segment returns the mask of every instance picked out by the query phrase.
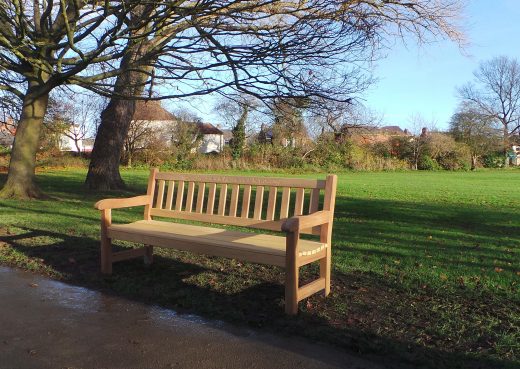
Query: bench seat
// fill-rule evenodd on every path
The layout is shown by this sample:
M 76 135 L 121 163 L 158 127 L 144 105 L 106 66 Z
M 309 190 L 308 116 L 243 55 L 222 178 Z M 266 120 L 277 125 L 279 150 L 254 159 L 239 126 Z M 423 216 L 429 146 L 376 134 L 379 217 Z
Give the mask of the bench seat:
M 164 247 L 170 247 L 181 250 L 217 256 L 230 257 L 252 262 L 275 265 L 284 267 L 286 254 L 286 237 L 273 235 L 245 232 L 202 226 L 152 220 L 142 220 L 127 224 L 114 224 L 108 227 L 108 238 Z M 323 258 L 326 254 L 326 244 L 316 241 L 300 239 L 299 243 L 298 256 L 307 262 Z

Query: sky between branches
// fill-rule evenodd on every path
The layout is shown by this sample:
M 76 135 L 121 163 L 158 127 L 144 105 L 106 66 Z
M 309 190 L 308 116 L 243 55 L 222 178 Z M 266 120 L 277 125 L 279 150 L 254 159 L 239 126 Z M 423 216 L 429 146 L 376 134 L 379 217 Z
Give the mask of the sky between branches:
M 363 97 L 365 105 L 381 114 L 385 125 L 398 125 L 404 128 L 411 128 L 410 118 L 414 115 L 420 115 L 428 121 L 433 121 L 438 129 L 447 129 L 449 121 L 458 104 L 456 88 L 471 80 L 480 62 L 502 54 L 520 60 L 520 2 L 516 0 L 468 0 L 466 19 L 463 21 L 469 44 L 462 50 L 453 42 L 445 41 L 419 46 L 413 39 L 405 42 L 397 41 L 386 53 L 387 57 L 378 61 L 374 68 L 374 76 L 379 80 Z M 192 98 L 189 102 L 167 101 L 162 104 L 169 110 L 175 110 L 182 106 L 193 109 L 206 121 L 218 124 L 222 119 L 214 112 L 217 96 L 207 96 L 199 98 Z

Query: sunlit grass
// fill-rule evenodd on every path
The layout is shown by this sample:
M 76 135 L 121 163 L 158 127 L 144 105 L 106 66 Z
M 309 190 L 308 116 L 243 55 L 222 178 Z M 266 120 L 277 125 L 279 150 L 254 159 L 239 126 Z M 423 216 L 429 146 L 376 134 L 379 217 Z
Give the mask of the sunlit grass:
M 339 178 L 333 239 L 333 288 L 329 299 L 315 296 L 301 304 L 299 318 L 288 318 L 283 315 L 283 271 L 277 268 L 160 249 L 156 251 L 156 263 L 150 268 L 145 268 L 140 260 L 116 264 L 113 277 L 105 278 L 98 275 L 98 249 L 99 215 L 91 206 L 100 197 L 132 195 L 145 192 L 148 171 L 126 169 L 122 174 L 132 190 L 107 194 L 88 194 L 83 191 L 84 170 L 40 172 L 38 181 L 51 200 L 22 202 L 0 201 L 0 262 L 18 266 L 134 298 L 207 316 L 306 336 L 336 344 L 355 351 L 374 352 L 437 368 L 466 367 L 494 368 L 519 365 L 520 346 L 520 170 L 467 172 L 412 172 L 342 173 Z M 117 222 L 136 220 L 142 215 L 142 209 L 113 212 Z M 264 176 L 273 173 L 237 172 L 233 174 Z M 316 270 L 311 267 L 304 271 L 303 278 L 309 278 Z M 289 175 L 299 177 L 324 177 L 319 174 Z

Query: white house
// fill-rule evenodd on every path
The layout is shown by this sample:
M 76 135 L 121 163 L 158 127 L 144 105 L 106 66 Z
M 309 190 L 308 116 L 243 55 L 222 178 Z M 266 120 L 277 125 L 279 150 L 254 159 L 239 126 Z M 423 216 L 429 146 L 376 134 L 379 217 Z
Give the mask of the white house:
M 90 138 L 85 138 L 85 133 L 80 132 L 80 127 L 77 125 L 71 125 L 67 132 L 60 134 L 58 140 L 59 150 L 63 151 L 79 153 L 88 153 L 92 151 L 94 142 L 94 139 Z
M 137 123 L 137 125 L 145 126 L 153 131 L 160 137 L 161 137 L 171 145 L 171 139 L 166 132 L 173 130 L 171 126 L 175 127 L 179 123 L 179 119 L 162 107 L 158 101 L 138 101 L 136 104 L 136 110 L 134 114 L 132 123 Z M 225 146 L 224 134 L 221 130 L 210 123 L 194 122 L 188 124 L 193 124 L 202 135 L 202 140 L 197 150 L 201 153 L 221 152 Z
M 512 164 L 518 166 L 520 166 L 520 146 L 512 146 L 513 153 L 517 155 L 512 158 Z

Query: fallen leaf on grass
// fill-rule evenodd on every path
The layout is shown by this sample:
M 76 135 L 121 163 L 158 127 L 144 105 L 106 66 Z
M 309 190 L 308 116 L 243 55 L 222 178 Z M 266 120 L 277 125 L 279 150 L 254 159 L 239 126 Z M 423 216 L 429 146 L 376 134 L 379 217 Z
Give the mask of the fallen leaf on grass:
M 440 276 L 439 276 L 442 281 L 444 281 L 448 280 L 448 276 L 446 274 L 442 273 L 441 272 Z
M 504 271 L 503 270 L 503 269 L 499 267 L 495 267 L 494 271 L 495 269 L 495 272 L 499 273 Z

